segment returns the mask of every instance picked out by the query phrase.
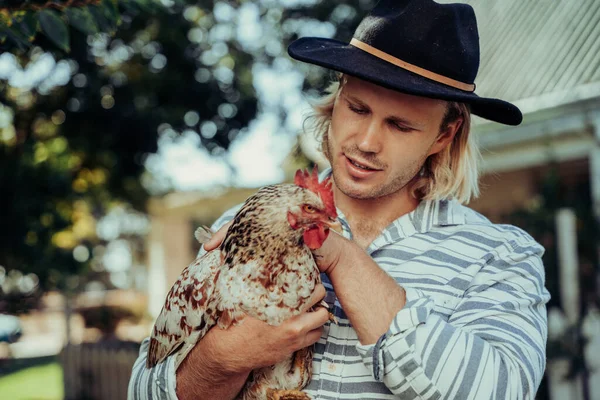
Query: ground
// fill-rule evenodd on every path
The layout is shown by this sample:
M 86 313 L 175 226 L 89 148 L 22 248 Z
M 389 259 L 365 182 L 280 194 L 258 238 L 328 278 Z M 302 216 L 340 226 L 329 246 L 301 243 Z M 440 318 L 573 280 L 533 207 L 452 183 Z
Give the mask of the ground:
M 63 399 L 63 373 L 61 367 L 57 362 L 44 365 L 27 368 L 0 378 L 0 398 L 14 400 L 59 400 Z

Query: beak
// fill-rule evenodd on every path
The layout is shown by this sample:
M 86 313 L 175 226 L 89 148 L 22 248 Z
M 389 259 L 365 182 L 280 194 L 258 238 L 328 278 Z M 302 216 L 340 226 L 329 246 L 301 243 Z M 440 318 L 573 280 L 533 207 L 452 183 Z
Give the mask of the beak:
M 337 218 L 335 219 L 331 219 L 331 217 L 327 223 L 326 221 L 326 225 L 331 229 L 335 231 L 340 234 L 343 234 L 343 230 L 342 226 L 340 222 Z

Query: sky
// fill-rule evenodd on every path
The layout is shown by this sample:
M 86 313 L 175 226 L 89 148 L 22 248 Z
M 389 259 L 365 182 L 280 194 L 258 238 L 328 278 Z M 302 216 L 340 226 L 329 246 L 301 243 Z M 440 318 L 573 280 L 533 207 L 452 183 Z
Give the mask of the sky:
M 307 100 L 302 96 L 301 89 L 303 79 L 301 74 L 296 70 L 278 71 L 265 67 L 255 69 L 254 85 L 266 111 L 261 113 L 232 144 L 228 152 L 223 155 L 211 156 L 207 150 L 199 146 L 201 140 L 194 131 L 184 131 L 182 135 L 174 134 L 160 137 L 158 153 L 148 158 L 146 166 L 158 180 L 170 180 L 174 187 L 180 190 L 200 190 L 218 186 L 258 187 L 268 184 L 280 182 L 284 179 L 281 165 L 296 142 L 296 136 L 290 133 L 301 132 L 303 117 L 309 109 Z M 282 127 L 277 116 L 267 110 L 270 103 L 284 104 L 287 110 L 287 117 Z M 233 166 L 237 173 L 233 175 L 229 165 Z
M 277 57 L 273 65 L 256 64 L 253 68 L 254 85 L 261 111 L 257 117 L 233 143 L 226 155 L 212 156 L 204 149 L 198 146 L 199 138 L 192 132 L 185 132 L 181 135 L 168 135 L 159 141 L 159 151 L 148 158 L 146 166 L 154 178 L 154 184 L 169 183 L 179 190 L 207 190 L 216 186 L 256 187 L 284 181 L 281 165 L 296 143 L 296 135 L 301 132 L 304 116 L 309 110 L 308 102 L 301 92 L 304 77 L 295 66 L 295 62 L 286 57 Z M 269 32 L 269 27 L 260 24 L 258 7 L 253 2 L 246 2 L 236 9 L 224 2 L 215 2 L 214 15 L 217 21 L 224 23 L 234 22 L 236 39 L 250 52 L 257 44 L 277 37 L 274 32 Z M 305 21 L 294 28 L 300 36 L 312 35 L 331 38 L 336 31 L 332 24 L 315 21 Z M 317 0 L 278 0 L 283 7 L 314 4 Z M 270 110 L 276 110 L 281 105 L 286 111 L 286 121 L 280 121 Z M 309 146 L 317 147 L 317 143 L 311 139 L 302 141 Z M 285 49 L 279 48 L 272 50 L 278 53 L 285 53 Z M 193 14 L 194 7 L 190 7 L 185 13 Z M 229 164 L 235 169 L 235 174 L 230 170 Z

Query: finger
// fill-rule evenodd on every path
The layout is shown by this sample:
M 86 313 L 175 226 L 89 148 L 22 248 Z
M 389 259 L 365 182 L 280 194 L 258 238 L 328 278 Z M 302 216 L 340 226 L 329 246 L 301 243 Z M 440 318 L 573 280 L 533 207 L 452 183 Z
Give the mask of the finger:
M 326 294 L 326 290 L 324 286 L 321 284 L 317 284 L 310 298 L 305 305 L 303 311 L 305 311 L 311 308 L 317 304 L 322 300 L 323 300 Z
M 317 284 L 309 301 L 310 307 L 312 307 L 321 302 L 325 297 L 327 292 L 326 291 L 325 287 L 321 284 Z
M 329 321 L 329 311 L 323 308 L 319 308 L 313 312 L 303 313 L 293 318 L 292 323 L 299 327 L 298 331 L 303 332 L 308 332 L 314 329 L 318 328 L 322 326 Z
M 306 334 L 303 347 L 307 347 L 319 341 L 319 340 L 322 336 L 323 332 L 323 327 L 319 327 L 319 328 L 312 330 Z
M 229 222 L 223 226 L 213 235 L 211 239 L 204 244 L 204 248 L 206 251 L 210 251 L 220 246 L 226 235 L 228 229 L 232 223 L 233 222 Z

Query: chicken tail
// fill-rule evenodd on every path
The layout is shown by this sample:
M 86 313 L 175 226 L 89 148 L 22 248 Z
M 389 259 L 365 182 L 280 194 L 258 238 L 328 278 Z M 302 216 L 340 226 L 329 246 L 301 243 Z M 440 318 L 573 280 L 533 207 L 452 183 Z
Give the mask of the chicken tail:
M 146 367 L 149 369 L 155 366 L 158 362 L 157 354 L 158 352 L 158 347 L 159 343 L 158 342 L 155 338 L 151 338 L 149 344 L 147 355 L 146 363 Z
M 209 227 L 203 225 L 197 228 L 194 234 L 195 238 L 197 239 L 200 244 L 204 244 L 209 241 L 212 237 L 214 233 Z

